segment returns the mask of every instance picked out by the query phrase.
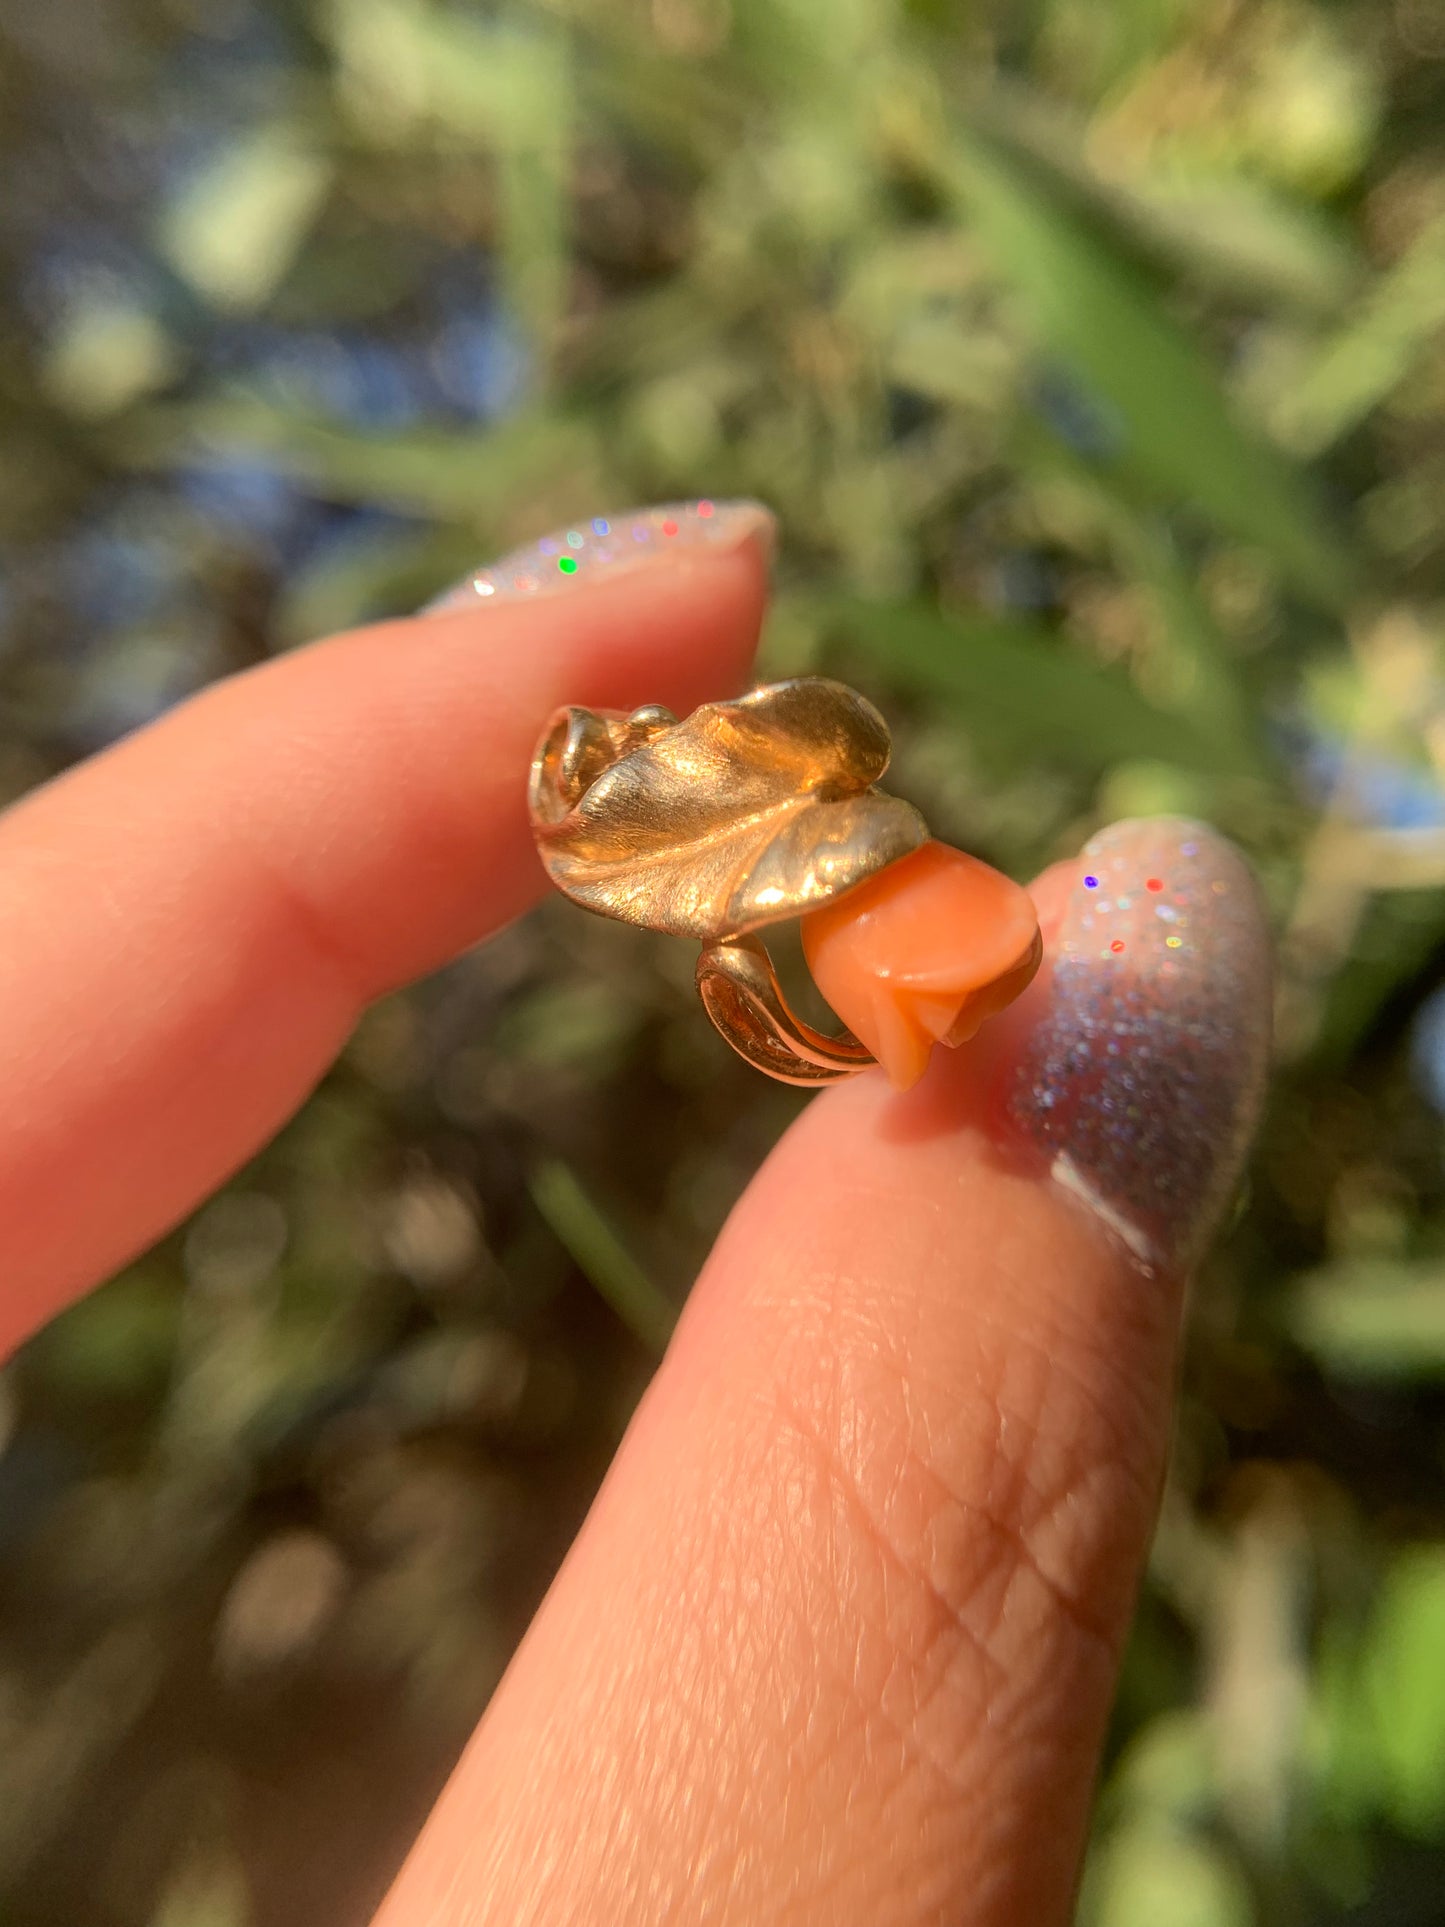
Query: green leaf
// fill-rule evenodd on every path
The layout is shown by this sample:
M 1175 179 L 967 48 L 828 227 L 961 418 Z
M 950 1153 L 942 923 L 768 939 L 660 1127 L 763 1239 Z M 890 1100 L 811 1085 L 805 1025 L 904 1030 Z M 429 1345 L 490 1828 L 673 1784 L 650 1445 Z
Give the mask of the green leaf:
M 1092 1864 L 1080 1916 L 1086 1927 L 1194 1927 L 1249 1927 L 1256 1917 L 1249 1890 L 1236 1863 L 1206 1838 L 1148 1818 L 1126 1823 L 1103 1847 Z
M 179 371 L 180 354 L 156 315 L 126 291 L 99 288 L 81 298 L 67 311 L 45 355 L 41 378 L 45 390 L 64 411 L 84 419 L 102 420 L 161 387 Z
M 1147 1814 L 1185 1828 L 1196 1819 L 1208 1819 L 1218 1797 L 1209 1723 L 1196 1708 L 1160 1712 L 1137 1733 L 1123 1754 L 1110 1780 L 1110 1796 L 1123 1814 Z
M 1146 164 L 1128 182 L 1137 201 L 1125 214 L 1132 214 L 1140 238 L 1190 281 L 1257 303 L 1329 311 L 1341 308 L 1364 278 L 1362 264 L 1343 238 L 1317 211 L 1243 176 L 1155 177 Z
M 1445 1380 L 1445 1260 L 1419 1265 L 1376 1259 L 1350 1262 L 1320 1270 L 1304 1280 L 1291 1300 L 1286 1322 L 1294 1339 L 1330 1371 L 1343 1377 L 1396 1380 Z
M 280 283 L 305 238 L 330 188 L 331 166 L 289 122 L 277 122 L 257 128 L 226 148 L 206 167 L 190 179 L 163 215 L 159 239 L 162 250 L 180 275 L 220 308 L 245 310 L 259 307 Z
M 1220 382 L 1201 349 L 1167 313 L 1149 277 L 1039 169 L 978 136 L 958 140 L 951 184 L 958 203 L 971 217 L 996 267 L 1016 292 L 1042 342 L 1114 412 L 1125 440 L 1121 460 L 1166 495 L 1197 508 L 1227 533 L 1269 552 L 1302 592 L 1331 607 L 1349 600 L 1357 575 L 1338 535 L 1321 520 L 1302 477 L 1277 449 L 1247 431 L 1232 415 Z
M 610 980 L 543 984 L 518 1001 L 497 1024 L 490 1045 L 499 1056 L 519 1058 L 528 1067 L 568 1068 L 595 1081 L 620 1068 L 637 1033 L 640 1013 L 637 1005 Z
M 1429 1836 L 1445 1835 L 1445 1550 L 1445 1546 L 1411 1549 L 1393 1564 L 1372 1620 L 1364 1666 L 1364 1686 L 1376 1721 L 1376 1743 L 1386 1779 L 1390 1807 L 1396 1823 L 1409 1832 Z
M 1106 159 L 1099 156 L 1092 126 L 1050 92 L 1017 78 L 1006 91 L 972 102 L 975 125 L 1056 176 L 1073 199 L 1152 262 L 1193 286 L 1256 306 L 1339 313 L 1365 282 L 1365 264 L 1345 222 L 1257 174 L 1243 156 L 1215 150 L 1171 157 L 1171 165 L 1162 168 L 1153 142 L 1110 144 Z M 1139 0 L 1160 27 L 1171 9 L 1155 0 Z M 1096 42 L 1097 10 L 1088 7 L 1088 39 Z
M 969 732 L 988 744 L 1003 740 L 1026 756 L 1051 758 L 1093 772 L 1116 762 L 1142 760 L 1211 773 L 1249 767 L 1245 744 L 1226 745 L 1182 714 L 1171 714 L 1147 700 L 1122 671 L 1095 664 L 1041 627 L 1011 620 L 944 615 L 924 604 L 891 604 L 846 600 L 826 605 L 837 624 L 895 680 L 927 696 L 959 705 Z
M 272 619 L 271 634 L 278 647 L 296 645 L 381 616 L 417 608 L 476 562 L 475 554 L 456 559 L 429 531 L 406 527 L 393 534 L 367 527 L 363 539 L 332 542 L 294 570 L 285 582 Z
M 138 1269 L 117 1277 L 56 1320 L 34 1341 L 33 1354 L 44 1377 L 68 1398 L 137 1398 L 154 1393 L 170 1374 L 175 1357 L 182 1299 L 160 1273 Z

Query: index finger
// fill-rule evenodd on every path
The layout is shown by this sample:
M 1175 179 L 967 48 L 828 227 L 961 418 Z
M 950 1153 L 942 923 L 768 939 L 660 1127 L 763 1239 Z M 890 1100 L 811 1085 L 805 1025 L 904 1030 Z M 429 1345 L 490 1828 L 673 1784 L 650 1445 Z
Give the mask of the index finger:
M 665 532 L 611 570 L 583 565 L 546 594 L 519 568 L 493 572 L 499 594 L 341 636 L 225 682 L 22 802 L 0 825 L 0 1345 L 1 1354 L 89 1285 L 153 1241 L 260 1146 L 311 1090 L 370 999 L 440 964 L 518 913 L 543 884 L 525 819 L 525 773 L 542 720 L 562 702 L 625 708 L 658 701 L 682 710 L 745 683 L 764 607 L 771 518 L 754 504 L 719 505 L 705 514 L 645 518 L 638 526 Z

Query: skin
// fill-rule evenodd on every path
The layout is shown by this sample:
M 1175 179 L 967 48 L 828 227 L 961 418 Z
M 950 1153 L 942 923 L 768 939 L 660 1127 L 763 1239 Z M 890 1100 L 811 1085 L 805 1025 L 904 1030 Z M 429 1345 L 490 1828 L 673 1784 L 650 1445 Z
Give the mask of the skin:
M 1084 1207 L 1006 1147 L 986 1094 L 1040 987 L 901 1099 L 872 1073 L 813 1101 L 737 1206 L 580 1537 L 379 1917 L 382 1927 L 721 1921 L 1049 1927 L 1068 1918 L 1103 1729 L 1164 1463 L 1181 1281 L 1139 1271 Z M 524 818 L 524 774 L 539 719 L 563 700 L 619 708 L 660 700 L 679 712 L 745 685 L 766 596 L 764 551 L 755 543 L 674 557 L 571 595 L 393 623 L 335 639 L 233 679 L 29 798 L 0 820 L 0 1222 L 6 1230 L 0 1341 L 10 1347 L 177 1222 L 303 1102 L 370 1000 L 436 966 L 522 911 L 544 888 Z M 1060 886 L 1049 876 L 1034 891 L 1047 934 Z

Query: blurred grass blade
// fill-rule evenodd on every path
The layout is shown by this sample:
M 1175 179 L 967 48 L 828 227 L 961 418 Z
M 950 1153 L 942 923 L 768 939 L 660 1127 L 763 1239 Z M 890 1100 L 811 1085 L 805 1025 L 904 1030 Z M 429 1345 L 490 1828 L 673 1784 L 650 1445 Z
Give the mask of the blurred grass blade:
M 1156 178 L 1144 167 L 1128 181 L 1130 199 L 1120 193 L 1109 208 L 1153 255 L 1195 285 L 1252 303 L 1334 313 L 1341 311 L 1363 282 L 1363 265 L 1322 214 L 1256 181 L 1238 177 L 1192 179 Z
M 1368 270 L 1345 222 L 1294 192 L 1247 170 L 1236 157 L 1212 152 L 1185 165 L 1161 168 L 1153 145 L 1101 141 L 1099 125 L 1044 89 L 1013 76 L 972 103 L 973 125 L 1034 159 L 1064 184 L 1070 197 L 1157 265 L 1193 286 L 1251 304 L 1329 314 L 1341 312 L 1365 281 Z M 1161 22 L 1165 12 L 1144 0 Z
M 1330 311 L 1345 307 L 1364 279 L 1362 263 L 1322 213 L 1250 179 L 1159 179 L 1145 170 L 1131 185 L 1136 192 L 1138 233 L 1180 274 L 1250 303 L 1269 303 Z
M 500 256 L 503 282 L 513 309 L 528 330 L 529 344 L 542 369 L 550 366 L 560 338 L 570 282 L 568 178 L 571 157 L 572 117 L 570 70 L 565 44 L 557 33 L 525 37 L 512 36 L 506 44 L 506 69 L 497 84 L 512 107 L 501 127 L 501 219 Z
M 331 501 L 383 506 L 471 525 L 497 523 L 534 495 L 552 498 L 564 490 L 582 506 L 601 497 L 600 439 L 596 427 L 581 420 L 545 412 L 520 415 L 483 433 L 425 429 L 394 434 L 369 434 L 296 406 L 287 406 L 256 393 L 235 393 L 176 407 L 155 407 L 116 438 L 125 457 L 136 464 L 166 466 L 179 461 L 234 460 L 238 453 L 264 456 L 289 476 Z
M 543 1218 L 596 1290 L 640 1344 L 657 1357 L 664 1352 L 679 1313 L 631 1255 L 568 1165 L 559 1160 L 550 1160 L 537 1167 L 529 1182 L 531 1196 Z
M 924 604 L 887 604 L 848 599 L 826 604 L 826 613 L 891 676 L 923 695 L 957 703 L 970 732 L 989 744 L 1006 739 L 1024 756 L 1045 756 L 1093 772 L 1119 761 L 1146 760 L 1213 774 L 1231 765 L 1240 773 L 1251 767 L 1245 743 L 1222 744 L 1211 730 L 1200 730 L 1187 714 L 1174 714 L 1151 703 L 1121 671 L 1094 664 L 1044 628 L 1010 620 L 945 615 Z
M 1150 279 L 1039 169 L 980 136 L 957 139 L 951 185 L 959 205 L 971 216 L 996 267 L 1020 297 L 1042 342 L 1107 406 L 1124 432 L 1123 460 L 1153 485 L 1205 512 L 1223 531 L 1268 550 L 1302 593 L 1332 608 L 1350 598 L 1356 575 L 1338 536 L 1319 518 L 1302 478 L 1281 453 L 1234 421 L 1220 382 L 1199 347 L 1167 314 Z
M 1398 388 L 1433 344 L 1445 337 L 1445 219 L 1444 215 L 1428 225 L 1388 275 L 1378 282 L 1359 316 L 1326 343 L 1314 361 L 1280 395 L 1272 410 L 1280 432 L 1300 451 L 1315 455 L 1350 431 Z

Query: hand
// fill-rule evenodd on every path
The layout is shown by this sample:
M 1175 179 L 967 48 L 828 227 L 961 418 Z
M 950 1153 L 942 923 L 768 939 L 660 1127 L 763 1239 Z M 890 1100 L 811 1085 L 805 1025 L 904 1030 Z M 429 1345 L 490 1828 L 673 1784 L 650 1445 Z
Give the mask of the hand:
M 1035 886 L 1051 962 L 1018 1005 L 901 1099 L 873 1072 L 811 1101 L 733 1213 L 581 1535 L 381 1914 L 383 1927 L 732 1921 L 1050 1927 L 1068 1917 L 1105 1719 L 1163 1469 L 1183 1277 L 1227 1199 L 1259 1098 L 1270 976 L 1258 905 L 1243 863 L 1208 829 L 1166 821 L 1117 825 Z M 524 773 L 539 723 L 556 704 L 691 706 L 745 685 L 765 597 L 767 521 L 759 510 L 721 507 L 706 527 L 612 571 L 586 565 L 552 593 L 504 592 L 329 641 L 221 685 L 23 802 L 0 821 L 0 1218 L 5 1240 L 0 1342 L 10 1345 L 165 1231 L 244 1161 L 305 1098 L 368 1002 L 484 938 L 542 891 L 524 810 Z

